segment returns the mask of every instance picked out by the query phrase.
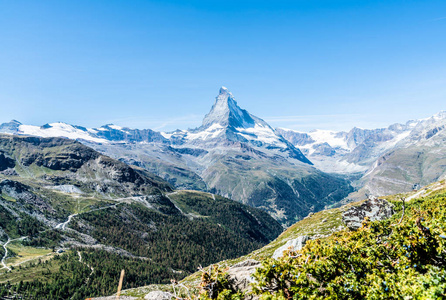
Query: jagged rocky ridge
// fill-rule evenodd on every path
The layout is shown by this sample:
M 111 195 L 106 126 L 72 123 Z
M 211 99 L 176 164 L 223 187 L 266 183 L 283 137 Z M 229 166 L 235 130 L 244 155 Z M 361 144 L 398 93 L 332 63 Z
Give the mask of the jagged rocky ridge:
M 386 128 L 375 129 L 371 130 L 367 129 L 354 128 L 348 132 L 338 132 L 318 130 L 309 133 L 305 133 L 284 129 L 276 129 L 279 133 L 302 151 L 321 170 L 346 174 L 359 174 L 359 179 L 355 184 L 360 191 L 350 196 L 358 199 L 368 195 L 385 195 L 410 191 L 414 188 L 427 185 L 438 180 L 445 178 L 446 174 L 445 164 L 446 158 L 446 112 L 443 111 L 429 118 L 407 122 L 406 124 L 394 124 Z
M 125 162 L 145 169 L 163 178 L 177 188 L 198 190 L 212 192 L 267 211 L 284 224 L 289 225 L 311 212 L 320 210 L 346 197 L 352 190 L 347 181 L 341 177 L 324 173 L 312 166 L 312 162 L 296 147 L 279 134 L 263 120 L 240 108 L 231 93 L 222 86 L 211 110 L 204 118 L 201 126 L 191 130 L 179 130 L 169 133 L 161 133 L 150 130 L 141 130 L 125 128 L 113 125 L 108 125 L 95 129 L 91 129 L 59 123 L 48 124 L 41 127 L 25 125 L 3 124 L 0 128 L 18 128 L 16 133 L 43 136 L 60 136 L 76 139 L 100 152 Z
M 274 130 L 264 121 L 241 109 L 230 92 L 223 86 L 210 112 L 205 117 L 201 127 L 191 130 L 179 130 L 168 133 L 125 128 L 110 124 L 94 130 L 62 123 L 47 124 L 42 127 L 23 125 L 16 121 L 0 125 L 0 131 L 45 136 L 63 136 L 77 139 L 103 153 L 153 172 L 178 188 L 211 191 L 250 205 L 264 208 L 285 224 L 292 224 L 291 220 L 305 216 L 308 212 L 315 211 L 346 196 L 347 195 L 332 188 L 339 183 L 347 192 L 346 181 L 318 171 L 308 166 L 311 161 L 318 169 L 328 173 L 337 173 L 350 180 L 357 191 L 347 197 L 355 200 L 372 194 L 377 196 L 408 191 L 446 177 L 444 165 L 446 157 L 445 144 L 446 113 L 442 112 L 422 120 L 409 121 L 405 124 L 394 124 L 386 128 L 372 129 L 354 128 L 348 132 L 338 132 L 319 130 L 307 133 L 278 128 Z M 329 189 L 314 182 L 328 183 Z M 258 201 L 262 196 L 266 201 Z

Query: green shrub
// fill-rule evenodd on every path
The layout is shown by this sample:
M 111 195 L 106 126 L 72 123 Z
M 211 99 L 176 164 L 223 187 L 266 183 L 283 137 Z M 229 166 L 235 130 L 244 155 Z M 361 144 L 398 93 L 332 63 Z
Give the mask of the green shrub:
M 252 290 L 263 299 L 404 299 L 437 299 L 446 297 L 446 236 L 445 232 L 446 220 L 446 201 L 445 194 L 432 197 L 413 201 L 408 203 L 402 219 L 402 202 L 394 202 L 398 213 L 388 220 L 373 222 L 365 221 L 362 227 L 356 231 L 345 230 L 334 234 L 328 238 L 309 241 L 301 251 L 291 252 L 278 260 L 268 259 L 262 262 L 262 267 L 253 275 L 257 281 Z

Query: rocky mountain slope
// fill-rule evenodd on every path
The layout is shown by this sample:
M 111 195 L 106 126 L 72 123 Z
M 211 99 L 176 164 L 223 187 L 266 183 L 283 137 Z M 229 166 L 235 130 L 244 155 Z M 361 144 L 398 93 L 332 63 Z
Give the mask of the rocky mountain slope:
M 423 186 L 445 177 L 445 140 L 446 112 L 441 112 L 429 118 L 392 125 L 386 128 L 372 129 L 354 128 L 348 132 L 338 132 L 319 130 L 307 133 L 278 128 L 274 129 L 261 119 L 240 108 L 231 93 L 222 87 L 210 112 L 205 116 L 202 126 L 191 130 L 179 130 L 168 133 L 125 128 L 114 125 L 107 125 L 94 129 L 59 123 L 47 124 L 41 127 L 20 124 L 17 120 L 0 125 L 0 132 L 46 136 L 59 136 L 77 139 L 100 152 L 125 162 L 145 169 L 159 176 L 177 188 L 212 192 L 267 211 L 284 224 L 289 225 L 313 211 L 319 210 L 346 197 L 353 189 L 347 187 L 350 182 L 356 191 L 348 195 L 348 199 L 359 199 L 368 195 L 382 195 L 410 191 L 413 187 Z
M 174 191 L 169 183 L 145 170 L 105 156 L 76 141 L 60 138 L 45 138 L 10 135 L 0 135 L 0 242 L 1 248 L 0 283 L 26 281 L 30 298 L 41 299 L 44 295 L 55 299 L 75 295 L 74 299 L 83 299 L 93 291 L 97 294 L 112 288 L 113 276 L 125 265 L 135 265 L 127 286 L 136 286 L 150 282 L 166 282 L 172 278 L 181 278 L 194 271 L 197 266 L 246 253 L 263 245 L 277 236 L 282 230 L 281 225 L 265 212 L 222 197 L 207 193 L 190 191 Z M 55 250 L 71 253 L 61 261 Z M 36 271 L 38 276 L 28 276 Z M 88 279 L 86 285 L 84 274 Z
M 444 178 L 446 174 L 445 162 L 446 154 L 444 150 L 446 145 L 446 112 L 441 112 L 431 117 L 421 120 L 409 121 L 405 124 L 394 124 L 386 128 L 370 130 L 355 128 L 348 132 L 337 132 L 317 130 L 309 133 L 304 133 L 283 129 L 276 130 L 285 138 L 294 145 L 302 150 L 304 154 L 308 156 L 317 167 L 327 172 L 346 173 L 356 173 L 360 174 L 360 179 L 356 184 L 361 190 L 352 196 L 358 198 L 364 197 L 366 194 L 383 195 L 410 191 L 413 187 L 423 186 Z
M 163 178 L 177 188 L 198 190 L 211 192 L 267 211 L 283 224 L 289 225 L 311 212 L 320 210 L 344 198 L 352 189 L 342 176 L 329 175 L 315 168 L 302 152 L 278 133 L 262 119 L 252 115 L 239 107 L 234 97 L 226 88 L 222 87 L 211 110 L 204 118 L 201 126 L 191 130 L 179 130 L 168 133 L 161 133 L 150 130 L 140 130 L 108 125 L 95 129 L 86 128 L 60 123 L 48 124 L 40 127 L 19 124 L 14 122 L 1 125 L 0 130 L 19 133 L 40 136 L 58 136 L 74 138 L 104 154 L 145 169 Z

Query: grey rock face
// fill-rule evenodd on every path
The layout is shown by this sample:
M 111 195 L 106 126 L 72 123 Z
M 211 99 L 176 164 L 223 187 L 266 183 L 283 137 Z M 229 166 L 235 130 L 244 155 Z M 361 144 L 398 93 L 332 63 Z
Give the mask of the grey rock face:
M 246 291 L 252 290 L 250 284 L 254 282 L 254 278 L 252 276 L 255 271 L 261 264 L 260 262 L 252 259 L 247 260 L 239 263 L 233 266 L 229 269 L 227 273 L 229 276 L 232 283 L 233 287 L 239 290 Z M 255 296 L 254 296 L 247 296 L 249 300 L 259 299 Z
M 367 217 L 372 221 L 383 220 L 389 218 L 394 214 L 393 205 L 387 201 L 383 199 L 372 198 L 367 200 L 359 206 L 353 206 L 343 213 L 343 221 L 350 230 L 356 230 L 361 227 L 363 220 Z
M 332 148 L 329 144 L 325 142 L 326 143 L 318 144 L 314 145 L 313 148 L 315 149 L 314 154 L 318 155 L 331 156 L 335 155 L 336 152 L 334 148 Z
M 153 142 L 166 143 L 167 141 L 160 133 L 149 129 L 145 129 L 141 130 L 128 128 L 116 129 L 111 125 L 105 125 L 98 129 L 97 128 L 95 134 L 97 137 L 105 139 L 111 141 L 132 143 L 145 142 Z
M 299 236 L 298 238 L 287 241 L 286 244 L 276 250 L 273 255 L 272 258 L 277 259 L 283 256 L 283 252 L 290 249 L 293 251 L 297 251 L 302 249 L 310 238 L 308 236 L 304 235 L 303 236 Z
M 14 160 L 6 156 L 2 153 L 0 153 L 0 171 L 3 171 L 10 168 L 14 168 L 15 167 L 15 163 Z
M 149 300 L 168 300 L 173 299 L 173 295 L 171 293 L 159 291 L 152 291 L 145 296 L 144 299 Z
M 307 144 L 311 144 L 316 142 L 315 141 L 308 133 L 304 133 L 286 130 L 277 127 L 276 132 L 281 135 L 287 140 L 291 143 L 296 146 L 303 146 Z
M 46 211 L 52 213 L 56 212 L 51 206 L 42 199 L 31 192 L 27 186 L 17 181 L 6 179 L 0 182 L 0 192 L 13 198 L 19 200 L 19 203 L 26 203 L 39 211 Z

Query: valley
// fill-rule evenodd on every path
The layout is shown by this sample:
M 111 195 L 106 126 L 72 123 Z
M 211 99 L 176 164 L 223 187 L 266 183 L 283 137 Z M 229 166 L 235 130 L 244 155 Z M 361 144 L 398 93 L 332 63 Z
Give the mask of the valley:
M 0 297 L 7 295 L 41 298 L 50 295 L 51 299 L 75 299 L 112 294 L 119 271 L 126 268 L 125 295 L 143 297 L 151 291 L 173 292 L 166 284 L 172 279 L 179 280 L 192 291 L 207 268 L 195 273 L 197 267 L 218 263 L 219 267 L 245 271 L 244 263 L 252 272 L 260 268 L 259 261 L 267 261 L 284 243 L 298 239 L 326 240 L 335 234 L 346 230 L 342 215 L 358 200 L 383 196 L 395 202 L 395 197 L 438 181 L 441 185 L 431 188 L 437 193 L 443 190 L 442 183 L 445 176 L 444 127 L 446 115 L 442 112 L 430 118 L 392 125 L 387 128 L 372 130 L 354 128 L 350 132 L 318 131 L 306 133 L 280 128 L 274 129 L 263 120 L 240 108 L 227 88 L 222 87 L 211 109 L 198 128 L 167 133 L 108 125 L 95 129 L 60 123 L 47 124 L 41 127 L 22 124 L 16 121 L 0 125 L 0 217 L 1 268 L 0 273 Z M 431 196 L 429 191 L 407 194 L 408 199 Z
M 44 295 L 64 299 L 75 294 L 74 299 L 83 299 L 88 295 L 99 295 L 111 292 L 113 276 L 124 265 L 135 265 L 134 279 L 126 283 L 129 287 L 147 283 L 165 282 L 173 278 L 181 278 L 194 271 L 197 265 L 237 256 L 257 248 L 273 239 L 283 230 L 280 224 L 265 212 L 209 193 L 190 191 L 173 191 L 170 184 L 140 168 L 130 166 L 102 155 L 75 141 L 58 138 L 40 138 L 5 135 L 0 137 L 1 152 L 7 163 L 7 174 L 0 174 L 0 233 L 2 264 L 0 271 L 0 284 L 5 284 L 15 278 L 26 283 L 26 294 L 38 298 Z M 81 281 L 71 280 L 75 273 L 82 278 L 89 278 L 88 285 L 79 290 Z M 3 286 L 2 292 L 10 289 Z

